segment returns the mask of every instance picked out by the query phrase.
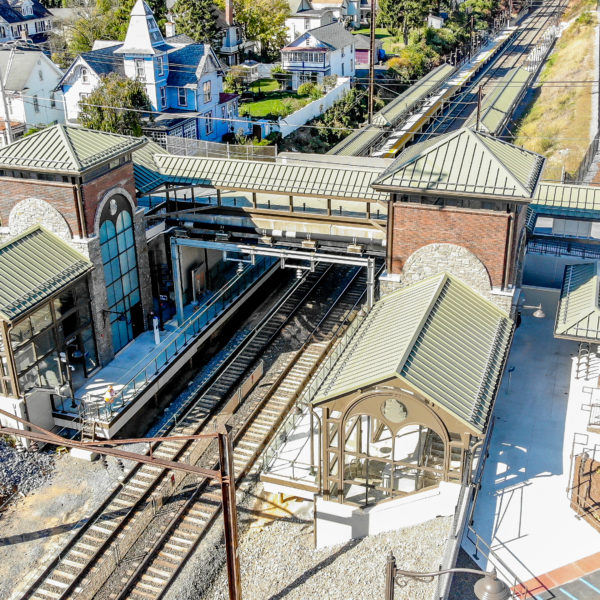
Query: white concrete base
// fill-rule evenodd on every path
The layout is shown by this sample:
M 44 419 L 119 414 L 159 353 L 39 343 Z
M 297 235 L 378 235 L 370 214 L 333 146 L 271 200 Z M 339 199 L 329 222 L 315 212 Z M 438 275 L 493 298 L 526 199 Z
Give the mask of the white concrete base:
M 346 542 L 350 540 L 419 524 L 441 516 L 453 515 L 457 505 L 460 489 L 460 484 L 440 482 L 439 487 L 370 507 L 362 508 L 318 498 L 316 506 L 316 547 L 321 548 Z
M 72 457 L 91 462 L 96 461 L 99 457 L 99 453 L 93 452 L 79 448 L 73 448 L 69 451 Z

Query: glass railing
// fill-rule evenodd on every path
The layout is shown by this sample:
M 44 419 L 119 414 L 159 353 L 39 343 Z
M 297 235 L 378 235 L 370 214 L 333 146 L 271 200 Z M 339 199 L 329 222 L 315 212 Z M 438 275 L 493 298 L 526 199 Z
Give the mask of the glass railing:
M 140 392 L 148 386 L 165 367 L 203 331 L 214 322 L 215 318 L 226 310 L 270 268 L 278 261 L 272 257 L 257 257 L 254 265 L 247 266 L 242 273 L 236 275 L 223 287 L 216 294 L 210 301 L 194 313 L 167 339 L 168 343 L 146 362 L 115 396 L 113 402 L 106 406 L 103 397 L 91 395 L 87 398 L 88 410 L 92 413 L 90 417 L 105 421 L 110 421 L 115 412 L 120 412 L 136 398 Z

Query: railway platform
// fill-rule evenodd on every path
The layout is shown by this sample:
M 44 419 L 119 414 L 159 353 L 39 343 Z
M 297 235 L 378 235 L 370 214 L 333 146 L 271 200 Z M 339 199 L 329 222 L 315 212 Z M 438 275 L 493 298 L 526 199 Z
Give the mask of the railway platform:
M 276 271 L 274 259 L 263 257 L 247 267 L 240 273 L 235 273 L 228 282 L 198 305 L 187 304 L 184 308 L 184 320 L 178 327 L 176 317 L 165 323 L 160 343 L 156 345 L 153 331 L 146 331 L 131 342 L 114 359 L 74 391 L 74 399 L 56 396 L 53 403 L 53 418 L 56 426 L 80 430 L 95 436 L 110 438 L 116 434 L 167 386 L 207 339 L 231 316 L 235 313 L 236 307 L 252 295 Z M 108 386 L 113 386 L 112 403 L 105 400 Z

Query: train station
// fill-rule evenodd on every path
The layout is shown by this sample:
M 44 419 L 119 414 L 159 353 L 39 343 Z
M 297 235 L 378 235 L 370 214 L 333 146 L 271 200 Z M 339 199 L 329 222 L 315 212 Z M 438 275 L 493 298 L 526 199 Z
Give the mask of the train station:
M 218 550 L 222 589 L 199 587 L 199 597 L 241 599 L 241 589 L 259 577 L 247 553 L 279 527 L 304 524 L 312 553 L 323 561 L 299 574 L 294 583 L 274 581 L 267 568 L 263 577 L 285 595 L 308 573 L 316 578 L 366 538 L 396 544 L 375 587 L 393 600 L 396 576 L 419 550 L 408 538 L 432 530 L 426 553 L 435 574 L 417 588 L 397 586 L 397 597 L 457 600 L 449 572 L 462 567 L 481 574 L 501 598 L 591 598 L 580 590 L 600 590 L 597 481 L 600 441 L 600 278 L 599 255 L 600 188 L 581 181 L 548 180 L 546 157 L 519 145 L 507 134 L 553 43 L 560 7 L 542 6 L 530 14 L 529 7 L 481 39 L 477 50 L 431 69 L 326 154 L 288 151 L 266 160 L 175 154 L 146 138 L 56 124 L 17 140 L 0 150 L 0 425 L 33 453 L 40 443 L 67 449 L 90 468 L 118 466 L 118 481 L 14 591 L 14 599 L 186 598 L 178 581 L 194 581 Z M 466 98 L 475 99 L 476 112 L 465 113 Z M 544 16 L 544 27 L 521 27 Z M 406 532 L 406 556 L 400 556 L 401 536 Z

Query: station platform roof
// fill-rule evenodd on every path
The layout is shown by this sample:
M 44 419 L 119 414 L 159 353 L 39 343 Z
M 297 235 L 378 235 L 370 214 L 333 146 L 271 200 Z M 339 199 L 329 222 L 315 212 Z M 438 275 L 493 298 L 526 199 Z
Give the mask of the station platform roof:
M 360 156 L 366 154 L 369 149 L 374 145 L 384 132 L 381 128 L 375 125 L 369 125 L 352 133 L 326 153 L 330 155 L 353 156 Z
M 145 145 L 132 153 L 132 157 L 136 188 L 140 194 L 146 194 L 166 183 L 166 178 L 159 172 L 154 159 L 154 154 L 167 154 L 166 150 L 155 142 L 149 141 Z
M 35 226 L 0 246 L 0 318 L 9 321 L 15 321 L 31 309 L 92 269 L 92 264 L 82 255 L 72 248 L 65 242 L 50 232 L 39 226 Z
M 531 73 L 524 68 L 512 68 L 495 85 L 493 89 L 484 97 L 480 112 L 479 129 L 493 135 L 498 135 L 507 122 L 515 107 L 527 87 Z M 475 111 L 465 123 L 465 127 L 475 127 L 477 123 L 477 112 Z
M 314 403 L 319 404 L 385 380 L 396 377 L 406 381 L 431 401 L 461 420 L 479 434 L 485 430 L 511 337 L 512 322 L 506 313 L 451 275 L 444 273 L 419 282 L 385 296 L 377 302 L 323 383 Z
M 389 194 L 372 189 L 371 185 L 379 174 L 377 170 L 353 166 L 346 168 L 324 164 L 323 166 L 273 163 L 245 160 L 178 156 L 161 154 L 153 156 L 160 173 L 170 182 L 211 187 L 217 189 L 228 190 L 272 192 L 278 194 L 313 196 L 332 198 L 387 202 Z
M 462 128 L 410 146 L 398 158 L 373 184 L 375 189 L 394 191 L 429 193 L 493 198 L 505 200 L 530 201 L 535 191 L 545 163 L 544 157 L 488 135 L 468 128 Z
M 555 337 L 580 341 L 600 341 L 600 275 L 598 262 L 590 262 L 571 265 L 566 265 L 560 296 L 554 333 Z

